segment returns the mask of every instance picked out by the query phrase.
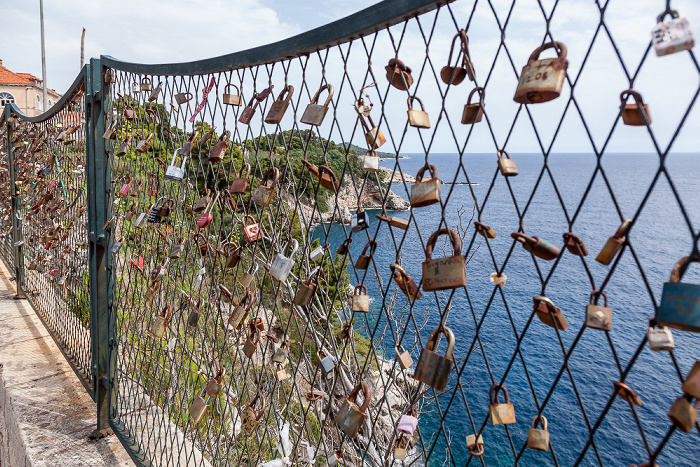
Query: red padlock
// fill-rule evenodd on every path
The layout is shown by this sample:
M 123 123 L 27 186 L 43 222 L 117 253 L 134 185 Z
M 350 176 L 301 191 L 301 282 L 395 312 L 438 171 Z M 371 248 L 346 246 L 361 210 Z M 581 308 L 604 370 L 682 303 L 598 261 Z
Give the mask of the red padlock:
M 202 213 L 197 220 L 197 224 L 199 228 L 204 228 L 210 224 L 213 219 L 212 211 L 214 206 L 218 200 L 219 194 L 218 191 L 213 201 Z

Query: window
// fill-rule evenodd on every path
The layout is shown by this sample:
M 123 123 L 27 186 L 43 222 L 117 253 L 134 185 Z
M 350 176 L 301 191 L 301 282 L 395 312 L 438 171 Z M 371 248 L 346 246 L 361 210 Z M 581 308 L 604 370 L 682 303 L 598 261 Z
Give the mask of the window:
M 0 92 L 0 107 L 4 107 L 6 104 L 10 103 L 14 103 L 15 101 L 14 97 L 9 93 L 5 92 Z

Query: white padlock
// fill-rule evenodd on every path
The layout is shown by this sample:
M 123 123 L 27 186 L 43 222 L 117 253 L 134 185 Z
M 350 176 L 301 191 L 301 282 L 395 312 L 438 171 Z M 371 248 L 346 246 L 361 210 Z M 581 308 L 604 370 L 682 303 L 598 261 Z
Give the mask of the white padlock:
M 270 268 L 270 275 L 276 280 L 282 282 L 286 280 L 294 264 L 294 257 L 296 254 L 299 245 L 297 239 L 292 239 L 286 246 L 283 252 L 277 254 Z M 287 258 L 283 253 L 287 251 L 291 243 L 293 249 Z

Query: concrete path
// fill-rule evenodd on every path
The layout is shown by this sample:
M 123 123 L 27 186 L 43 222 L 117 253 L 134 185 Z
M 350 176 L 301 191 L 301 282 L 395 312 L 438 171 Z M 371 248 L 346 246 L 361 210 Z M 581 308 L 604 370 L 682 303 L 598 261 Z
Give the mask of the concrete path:
M 15 287 L 4 264 L 0 260 L 0 467 L 66 466 L 130 466 L 134 465 L 114 434 L 99 441 L 92 441 L 88 437 L 95 427 L 95 405 L 30 305 L 26 300 L 14 300 Z

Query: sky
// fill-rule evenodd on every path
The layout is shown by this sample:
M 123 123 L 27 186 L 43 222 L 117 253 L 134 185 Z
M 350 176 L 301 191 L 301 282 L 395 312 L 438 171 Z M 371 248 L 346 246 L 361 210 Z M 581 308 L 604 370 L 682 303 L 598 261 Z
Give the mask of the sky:
M 102 54 L 132 62 L 153 63 L 183 62 L 223 55 L 281 40 L 333 21 L 373 5 L 377 0 L 356 0 L 350 3 L 325 0 L 290 1 L 286 0 L 128 0 L 118 1 L 92 0 L 44 1 L 48 86 L 61 93 L 69 87 L 79 69 L 81 31 L 86 27 L 85 60 Z M 605 143 L 619 106 L 619 95 L 628 85 L 607 35 L 600 33 L 574 93 L 588 129 L 575 109 L 569 110 L 558 132 L 563 135 L 553 139 L 567 98 L 544 104 L 529 106 L 544 146 L 555 152 L 589 152 L 592 146 L 586 133 L 590 133 L 598 150 L 605 145 L 608 152 L 653 152 L 655 147 L 644 128 L 617 128 L 609 142 Z M 456 0 L 451 8 L 462 28 L 474 12 L 469 30 L 470 51 L 481 84 L 488 79 L 486 105 L 494 136 L 485 125 L 475 126 L 467 151 L 488 152 L 505 145 L 515 152 L 538 152 L 540 148 L 528 119 L 521 117 L 512 125 L 519 106 L 511 100 L 518 80 L 504 52 L 492 63 L 501 39 L 495 18 L 504 23 L 511 5 L 511 0 L 493 0 L 494 10 L 483 0 Z M 649 105 L 654 133 L 662 150 L 666 148 L 699 85 L 699 75 L 687 53 L 658 58 L 652 50 L 634 84 Z M 16 72 L 29 72 L 41 78 L 41 50 L 38 0 L 8 1 L 1 1 L 0 57 L 5 67 Z M 647 46 L 657 15 L 665 7 L 665 0 L 610 0 L 606 15 L 607 25 L 629 68 L 635 69 Z M 568 45 L 569 77 L 576 79 L 600 17 L 593 0 L 561 0 L 549 27 L 555 37 Z M 546 27 L 537 0 L 517 0 L 506 31 L 506 44 L 518 72 L 534 48 L 541 42 Z M 698 152 L 700 112 L 696 103 L 672 149 L 681 152 Z M 442 22 L 431 45 L 430 55 L 438 72 L 445 61 L 455 28 Z M 401 59 L 420 68 L 425 52 L 417 27 L 411 28 L 401 51 Z M 445 106 L 456 127 L 472 83 L 451 89 Z M 700 29 L 700 2 L 693 0 L 674 0 L 671 5 Z M 431 152 L 455 152 L 455 142 L 445 125 L 433 138 Z M 418 91 L 432 116 L 440 112 L 437 85 L 427 83 Z M 417 152 L 421 143 L 415 131 L 401 147 L 401 152 Z M 385 113 L 406 113 L 405 97 L 386 104 Z M 378 44 L 377 58 L 392 55 L 386 36 Z M 555 0 L 542 0 L 543 9 L 550 11 Z M 458 138 L 462 139 L 467 129 L 459 128 Z

